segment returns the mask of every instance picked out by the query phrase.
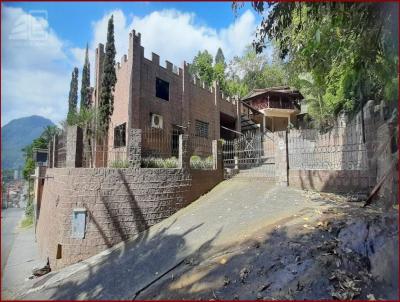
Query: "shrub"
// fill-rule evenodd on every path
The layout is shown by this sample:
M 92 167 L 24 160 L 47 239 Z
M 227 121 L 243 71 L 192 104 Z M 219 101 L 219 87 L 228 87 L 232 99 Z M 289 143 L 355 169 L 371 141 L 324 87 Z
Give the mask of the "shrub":
M 25 209 L 25 216 L 23 220 L 21 222 L 21 226 L 22 228 L 26 228 L 32 225 L 33 223 L 34 213 L 34 209 L 33 202 L 30 198 L 27 203 L 27 205 Z
M 194 169 L 200 169 L 209 170 L 213 168 L 213 157 L 211 156 L 207 156 L 209 157 L 202 159 L 200 156 L 194 155 L 190 157 L 190 167 Z
M 151 158 L 142 158 L 142 161 L 141 166 L 144 168 L 177 168 L 178 166 L 178 159 L 175 157 L 166 158 L 166 159 L 150 157 Z
M 110 167 L 115 168 L 128 168 L 129 166 L 129 162 L 126 160 L 115 160 L 110 163 Z

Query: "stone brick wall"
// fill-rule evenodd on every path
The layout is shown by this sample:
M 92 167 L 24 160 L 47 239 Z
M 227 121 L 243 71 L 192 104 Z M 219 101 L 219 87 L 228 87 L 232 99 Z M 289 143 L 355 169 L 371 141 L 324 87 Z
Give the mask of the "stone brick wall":
M 37 230 L 37 236 L 41 254 L 44 258 L 49 257 L 52 268 L 57 269 L 85 259 L 141 232 L 171 215 L 192 202 L 223 180 L 223 171 L 220 165 L 218 170 L 198 171 L 187 169 L 146 169 L 138 168 L 122 169 L 100 168 L 69 168 L 47 169 L 46 174 L 46 182 L 43 189 L 40 213 Z M 72 217 L 74 209 L 86 209 L 86 222 L 85 237 L 82 239 L 72 238 Z
M 344 119 L 338 120 L 338 126 L 324 134 L 319 134 L 317 130 L 291 130 L 288 135 L 289 164 L 288 185 L 304 189 L 310 189 L 319 191 L 348 193 L 353 192 L 360 192 L 369 193 L 372 189 L 383 177 L 387 171 L 391 171 L 380 190 L 380 194 L 389 206 L 397 202 L 397 193 L 398 181 L 396 164 L 398 160 L 396 134 L 398 130 L 390 120 L 384 118 L 380 112 L 385 104 L 376 105 L 372 100 L 365 105 L 363 112 L 365 121 L 361 120 L 361 112 L 350 121 Z M 277 181 L 282 181 L 284 173 L 280 166 L 285 165 L 283 156 L 276 154 Z M 364 130 L 362 125 L 364 121 Z
M 295 187 L 302 189 L 315 190 L 315 191 L 343 193 L 359 192 L 366 193 L 375 180 L 370 175 L 368 170 L 301 170 L 289 169 L 289 185 Z

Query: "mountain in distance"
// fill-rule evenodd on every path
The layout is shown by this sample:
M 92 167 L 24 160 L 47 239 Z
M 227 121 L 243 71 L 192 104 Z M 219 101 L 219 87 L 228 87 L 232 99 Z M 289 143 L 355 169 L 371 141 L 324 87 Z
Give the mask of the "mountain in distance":
M 40 116 L 34 115 L 33 116 L 25 117 L 12 120 L 1 128 L 2 169 L 18 169 L 23 167 L 24 163 L 23 153 L 21 149 L 32 143 L 33 140 L 41 135 L 45 127 L 55 125 L 51 120 Z

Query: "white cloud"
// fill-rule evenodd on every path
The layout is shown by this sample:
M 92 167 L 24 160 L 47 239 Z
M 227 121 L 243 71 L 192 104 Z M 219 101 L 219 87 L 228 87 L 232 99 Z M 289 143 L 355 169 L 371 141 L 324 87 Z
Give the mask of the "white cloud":
M 72 68 L 77 65 L 80 70 L 83 65 L 85 50 L 85 45 L 72 45 L 60 39 L 48 23 L 45 15 L 28 13 L 22 9 L 3 6 L 2 15 L 2 125 L 15 118 L 36 114 L 43 115 L 57 122 L 65 118 L 67 110 L 67 99 Z M 168 60 L 180 67 L 184 60 L 190 62 L 198 51 L 206 49 L 214 55 L 220 46 L 223 50 L 227 60 L 242 53 L 246 45 L 250 44 L 256 27 L 256 17 L 250 10 L 246 11 L 231 24 L 227 27 L 217 30 L 206 25 L 197 23 L 196 15 L 192 13 L 169 10 L 155 11 L 143 17 L 131 15 L 125 15 L 122 10 L 116 9 L 106 14 L 100 19 L 92 22 L 92 37 L 89 43 L 89 57 L 91 64 L 92 84 L 94 79 L 95 49 L 99 43 L 105 44 L 106 40 L 108 20 L 112 13 L 114 17 L 115 42 L 117 53 L 116 61 L 120 61 L 121 56 L 127 53 L 129 32 L 133 29 L 141 33 L 142 45 L 145 49 L 145 56 L 151 58 L 151 51 L 160 55 L 162 64 L 164 60 Z
M 15 118 L 36 114 L 42 115 L 49 118 L 56 123 L 65 117 L 67 97 L 70 76 L 68 58 L 63 49 L 64 45 L 51 28 L 46 20 L 40 15 L 32 16 L 21 9 L 3 6 L 2 15 L 2 96 L 2 125 Z
M 120 10 L 114 10 L 104 15 L 102 19 L 92 23 L 93 33 L 93 38 L 90 44 L 91 52 L 91 58 L 94 58 L 93 53 L 99 42 L 105 44 L 106 39 L 108 18 L 113 14 L 114 20 L 115 43 L 117 52 L 116 61 L 120 61 L 121 56 L 127 53 L 129 32 L 133 29 L 141 34 L 142 45 L 145 49 L 145 56 L 151 58 L 151 51 L 161 56 L 161 60 L 168 60 L 180 67 L 183 61 L 191 61 L 198 51 L 206 49 L 214 55 L 216 54 L 218 47 L 221 47 L 227 60 L 231 59 L 233 56 L 242 54 L 244 47 L 252 42 L 252 38 L 256 28 L 256 16 L 249 10 L 246 11 L 229 26 L 218 30 L 212 28 L 205 25 L 200 25 L 196 24 L 196 15 L 193 13 L 182 12 L 175 10 L 165 10 L 153 12 L 143 17 L 134 16 L 128 17 Z M 83 63 L 84 48 L 74 50 L 78 62 Z

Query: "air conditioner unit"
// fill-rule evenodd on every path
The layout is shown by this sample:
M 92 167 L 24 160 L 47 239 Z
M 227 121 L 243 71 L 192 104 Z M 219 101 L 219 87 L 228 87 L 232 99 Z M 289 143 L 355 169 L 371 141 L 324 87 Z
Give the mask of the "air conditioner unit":
M 152 114 L 151 117 L 151 127 L 153 128 L 157 128 L 162 129 L 163 127 L 163 117 L 160 115 L 156 114 Z

